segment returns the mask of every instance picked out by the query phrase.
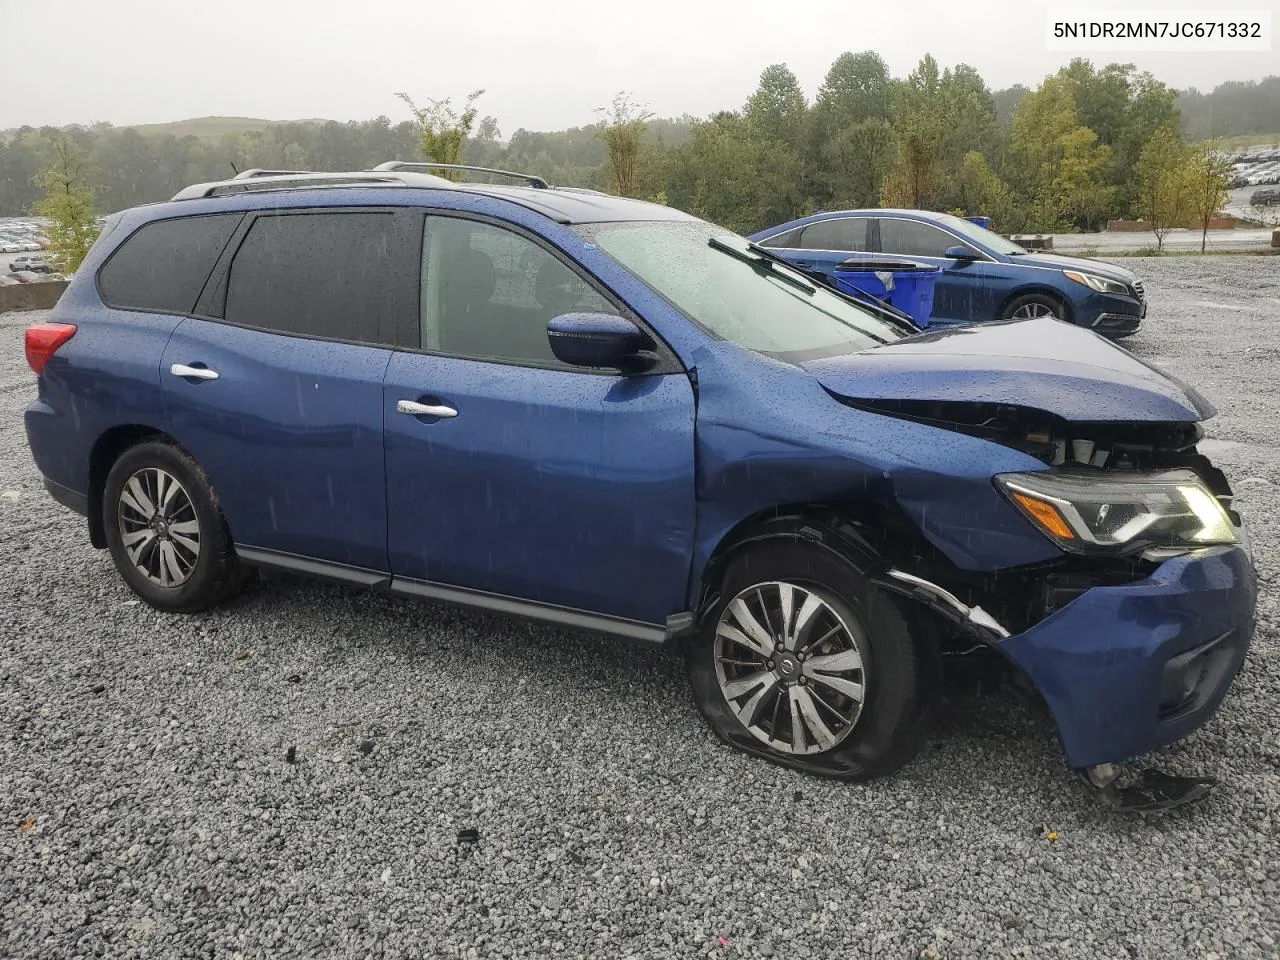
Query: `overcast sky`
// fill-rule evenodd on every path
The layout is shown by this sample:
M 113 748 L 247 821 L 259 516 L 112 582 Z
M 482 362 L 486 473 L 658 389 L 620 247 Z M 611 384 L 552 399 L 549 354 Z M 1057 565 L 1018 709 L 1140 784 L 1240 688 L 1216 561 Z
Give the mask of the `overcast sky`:
M 1031 86 L 1076 55 L 1134 62 L 1175 87 L 1211 88 L 1221 82 L 1280 73 L 1280 49 L 1267 53 L 1072 54 L 1046 52 L 1046 12 L 1051 9 L 1206 8 L 1213 0 L 816 0 L 805 3 L 713 0 L 379 0 L 363 3 L 321 0 L 0 0 L 0 126 L 109 122 L 122 125 L 214 115 L 296 118 L 366 119 L 381 114 L 404 120 L 405 108 L 392 94 L 403 89 L 416 98 L 455 97 L 483 86 L 482 113 L 496 115 L 504 138 L 518 128 L 555 129 L 593 121 L 593 110 L 624 89 L 659 115 L 701 114 L 742 105 L 766 64 L 786 62 L 812 98 L 832 60 L 842 51 L 877 50 L 900 76 L 929 51 L 945 66 L 963 61 L 977 68 L 994 90 L 1019 82 Z M 1280 27 L 1280 0 L 1238 0 L 1233 7 L 1269 10 Z

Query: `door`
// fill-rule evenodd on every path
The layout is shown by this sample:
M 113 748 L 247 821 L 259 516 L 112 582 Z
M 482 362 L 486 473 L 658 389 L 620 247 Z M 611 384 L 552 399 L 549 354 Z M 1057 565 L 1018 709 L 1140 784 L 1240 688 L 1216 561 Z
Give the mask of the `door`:
M 685 608 L 694 519 L 694 409 L 691 385 L 685 372 L 635 376 L 569 367 L 553 356 L 545 330 L 552 317 L 575 311 L 620 313 L 622 309 L 540 239 L 496 222 L 435 215 L 424 218 L 420 352 L 397 352 L 386 373 L 385 404 L 390 566 L 397 582 L 431 583 L 658 625 Z
M 920 221 L 882 217 L 878 221 L 879 253 L 897 255 L 943 268 L 936 284 L 931 323 L 936 324 L 974 322 L 994 319 L 1000 295 L 1000 283 L 992 273 L 992 268 L 1001 269 L 1006 265 L 992 263 L 985 255 L 954 235 L 934 225 Z M 975 260 L 966 260 L 945 257 L 946 250 L 954 246 L 967 246 L 975 253 Z
M 872 218 L 851 216 L 818 221 L 769 239 L 763 245 L 804 269 L 832 278 L 838 266 L 852 255 L 870 250 L 869 226 L 872 222 Z
M 207 472 L 238 547 L 270 551 L 377 571 L 387 570 L 385 485 L 381 387 L 400 323 L 413 320 L 416 301 L 416 241 L 410 250 L 401 234 L 404 213 L 365 210 L 350 212 L 290 212 L 252 216 L 232 244 L 197 308 L 207 316 L 185 318 L 169 340 L 160 368 L 170 431 Z

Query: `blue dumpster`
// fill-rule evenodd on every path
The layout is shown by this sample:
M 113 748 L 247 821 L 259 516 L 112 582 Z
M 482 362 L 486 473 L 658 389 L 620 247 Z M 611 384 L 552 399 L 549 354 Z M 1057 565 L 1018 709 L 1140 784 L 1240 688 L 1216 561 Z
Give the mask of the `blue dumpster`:
M 924 327 L 928 325 L 932 310 L 935 285 L 942 271 L 940 267 L 900 258 L 868 257 L 855 257 L 845 261 L 837 267 L 834 276 L 839 289 L 855 297 L 886 301 L 893 307 L 909 316 L 919 326 Z
M 985 229 L 990 230 L 992 226 L 992 218 L 987 216 L 972 216 L 965 219 Z

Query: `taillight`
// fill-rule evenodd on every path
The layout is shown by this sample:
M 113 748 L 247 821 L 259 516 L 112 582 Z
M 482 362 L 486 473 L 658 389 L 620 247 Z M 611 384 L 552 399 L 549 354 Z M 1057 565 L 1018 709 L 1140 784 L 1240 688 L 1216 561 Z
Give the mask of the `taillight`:
M 37 323 L 26 328 L 25 337 L 25 353 L 28 364 L 37 375 L 41 375 L 55 352 L 77 332 L 77 326 L 73 324 L 57 323 Z

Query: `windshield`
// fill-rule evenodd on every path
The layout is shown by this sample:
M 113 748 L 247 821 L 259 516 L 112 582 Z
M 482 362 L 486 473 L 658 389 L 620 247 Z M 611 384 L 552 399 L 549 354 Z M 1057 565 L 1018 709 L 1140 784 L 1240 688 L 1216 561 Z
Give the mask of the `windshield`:
M 792 362 L 863 350 L 880 343 L 897 340 L 913 332 L 852 303 L 799 272 L 764 257 L 738 235 L 703 221 L 637 221 L 585 224 L 576 229 L 713 336 L 730 341 L 751 350 Z
M 971 239 L 1002 255 L 1015 255 L 1028 253 L 1026 249 L 1011 241 L 968 220 L 948 214 L 940 214 L 935 221 L 967 239 Z

